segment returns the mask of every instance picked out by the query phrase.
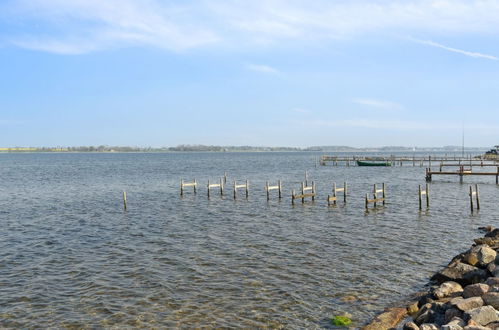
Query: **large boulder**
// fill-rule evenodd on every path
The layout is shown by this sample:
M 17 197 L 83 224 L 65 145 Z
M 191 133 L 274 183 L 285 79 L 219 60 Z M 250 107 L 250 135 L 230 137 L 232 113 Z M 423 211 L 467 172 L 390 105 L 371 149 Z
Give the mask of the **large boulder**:
M 419 329 L 422 330 L 439 330 L 439 327 L 435 324 L 429 323 L 425 323 L 427 324 L 422 324 Z
M 479 245 L 483 245 L 484 244 L 494 249 L 495 249 L 499 248 L 499 237 L 482 237 L 484 238 L 480 238 L 474 239 L 474 242 Z
M 497 311 L 491 306 L 483 306 L 468 311 L 464 314 L 468 317 L 468 319 L 473 321 L 477 323 L 478 325 L 482 325 L 483 326 L 493 322 L 499 321 L 499 316 L 497 315 Z
M 406 308 L 389 308 L 379 315 L 369 324 L 363 327 L 362 330 L 368 330 L 389 329 L 395 327 L 407 314 Z
M 491 262 L 495 260 L 497 255 L 496 251 L 487 245 L 483 244 L 482 245 L 478 245 L 471 248 L 465 255 L 463 259 L 465 262 L 472 266 L 485 267 Z
M 442 283 L 438 288 L 434 290 L 433 295 L 438 299 L 440 299 L 448 297 L 453 296 L 457 293 L 459 293 L 463 292 L 463 288 L 462 287 L 459 283 L 452 281 L 449 281 Z
M 483 296 L 489 289 L 489 285 L 482 283 L 476 283 L 478 284 L 474 284 L 466 286 L 463 291 L 463 296 L 464 298 L 477 297 Z
M 477 283 L 484 281 L 487 277 L 488 274 L 487 271 L 479 268 L 459 261 L 455 261 L 450 263 L 447 267 L 440 271 L 435 274 L 431 279 L 440 283 L 448 281 L 452 281 L 457 282 L 462 285 L 465 285 Z
M 489 305 L 495 308 L 495 309 L 499 309 L 499 292 L 488 292 L 482 296 L 483 302 L 484 300 L 485 305 Z
M 455 307 L 464 312 L 480 307 L 484 305 L 484 302 L 481 297 L 470 297 L 472 298 L 463 299 L 456 304 Z

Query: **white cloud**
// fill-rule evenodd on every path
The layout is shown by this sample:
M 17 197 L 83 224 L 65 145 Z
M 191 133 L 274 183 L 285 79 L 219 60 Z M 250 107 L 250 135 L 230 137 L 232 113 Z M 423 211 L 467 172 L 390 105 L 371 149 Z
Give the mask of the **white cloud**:
M 351 102 L 358 104 L 376 108 L 380 109 L 391 110 L 396 110 L 401 109 L 403 108 L 401 104 L 395 102 L 372 99 L 359 98 L 361 99 L 355 99 Z
M 421 40 L 410 38 L 414 41 L 423 44 L 443 49 L 452 52 L 458 53 L 467 56 L 477 58 L 482 58 L 492 60 L 499 60 L 499 57 L 498 57 L 491 55 L 468 51 L 450 47 L 428 40 Z
M 235 48 L 256 44 L 271 45 L 287 40 L 294 42 L 351 37 L 365 33 L 393 31 L 408 34 L 430 34 L 437 31 L 440 35 L 481 34 L 493 35 L 499 33 L 499 0 L 437 0 L 371 1 L 365 0 L 339 1 L 319 0 L 312 2 L 304 0 L 256 0 L 252 1 L 230 0 L 175 1 L 142 0 L 13 0 L 0 5 L 0 19 L 11 25 L 13 21 L 23 22 L 30 29 L 24 29 L 24 34 L 11 34 L 3 36 L 22 47 L 62 53 L 80 53 L 116 47 L 131 46 L 151 46 L 178 51 L 215 44 Z M 425 42 L 430 45 L 472 56 L 493 59 L 488 55 L 463 51 L 431 42 Z
M 280 71 L 268 65 L 253 64 L 249 64 L 245 67 L 250 70 L 253 71 L 270 74 L 278 73 Z

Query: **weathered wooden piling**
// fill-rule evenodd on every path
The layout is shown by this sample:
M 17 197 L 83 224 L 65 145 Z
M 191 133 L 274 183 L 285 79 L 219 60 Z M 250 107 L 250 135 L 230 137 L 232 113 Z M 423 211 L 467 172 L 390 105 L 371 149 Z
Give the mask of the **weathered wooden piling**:
M 429 186 L 427 182 L 425 190 L 422 190 L 420 184 L 418 189 L 419 203 L 419 210 L 422 210 L 422 196 L 425 195 L 426 199 L 426 208 L 429 208 Z
M 182 180 L 181 178 L 180 187 L 180 195 L 183 196 L 184 192 L 184 188 L 193 186 L 193 191 L 195 195 L 197 191 L 197 182 L 195 178 L 193 182 L 184 182 L 183 178 Z
M 382 202 L 383 207 L 385 204 L 386 198 L 386 194 L 385 183 L 382 183 L 382 189 L 377 189 L 377 186 L 378 185 L 374 184 L 373 195 L 373 199 L 369 199 L 367 194 L 366 193 L 365 200 L 365 208 L 367 211 L 369 203 L 373 203 L 374 208 L 376 208 L 378 202 Z M 382 197 L 378 197 L 378 193 L 382 193 Z
M 127 211 L 127 198 L 126 191 L 123 191 L 123 200 L 124 210 Z
M 343 192 L 343 199 L 345 204 L 347 200 L 347 184 L 348 183 L 344 182 L 344 187 L 342 188 L 337 188 L 336 183 L 333 183 L 332 197 L 331 195 L 328 195 L 327 201 L 329 206 L 332 204 L 335 205 L 337 204 L 337 193 L 339 192 Z
M 303 181 L 301 184 L 301 194 L 296 194 L 294 188 L 292 191 L 292 204 L 294 204 L 294 200 L 297 199 L 301 199 L 303 204 L 305 202 L 305 198 L 310 196 L 313 202 L 315 200 L 316 192 L 316 187 L 314 182 L 312 180 L 312 184 L 311 186 L 307 186 Z
M 266 183 L 265 188 L 267 197 L 267 201 L 270 200 L 270 191 L 273 190 L 278 190 L 278 196 L 280 200 L 282 197 L 282 187 L 281 180 L 278 180 L 278 181 L 277 185 L 271 186 L 269 185 L 269 181 L 266 181 Z
M 209 179 L 208 182 L 207 187 L 207 191 L 208 199 L 210 196 L 210 192 L 211 188 L 219 188 L 220 190 L 220 195 L 223 196 L 224 186 L 223 182 L 223 178 L 220 178 L 220 179 L 219 183 L 215 184 L 211 184 Z
M 479 185 L 475 184 L 475 189 L 473 192 L 473 188 L 471 185 L 469 188 L 470 206 L 471 212 L 475 211 L 474 210 L 474 205 L 473 196 L 475 196 L 476 202 L 476 209 L 479 210 L 480 208 L 480 203 L 478 186 Z
M 245 194 L 247 199 L 249 195 L 249 181 L 247 180 L 246 179 L 245 184 L 240 184 L 238 185 L 236 181 L 234 181 L 233 188 L 233 196 L 235 200 L 237 196 L 237 189 L 240 188 L 245 188 Z

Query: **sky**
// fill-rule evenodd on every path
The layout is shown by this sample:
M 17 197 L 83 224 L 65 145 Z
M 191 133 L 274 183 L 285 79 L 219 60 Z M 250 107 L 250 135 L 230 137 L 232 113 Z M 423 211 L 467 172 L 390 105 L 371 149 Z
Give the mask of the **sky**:
M 283 146 L 344 145 L 358 147 L 385 146 L 434 146 L 461 145 L 464 131 L 466 147 L 490 147 L 499 143 L 499 0 L 418 0 L 392 1 L 272 0 L 0 0 L 0 146 L 73 146 L 90 145 L 175 146 L 179 144 Z

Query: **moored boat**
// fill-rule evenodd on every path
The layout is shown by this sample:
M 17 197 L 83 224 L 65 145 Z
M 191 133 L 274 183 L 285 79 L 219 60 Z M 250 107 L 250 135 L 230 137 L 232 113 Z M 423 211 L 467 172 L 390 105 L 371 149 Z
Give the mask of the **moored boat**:
M 485 153 L 482 157 L 485 159 L 499 159 L 499 145 L 496 145 L 495 147 Z

